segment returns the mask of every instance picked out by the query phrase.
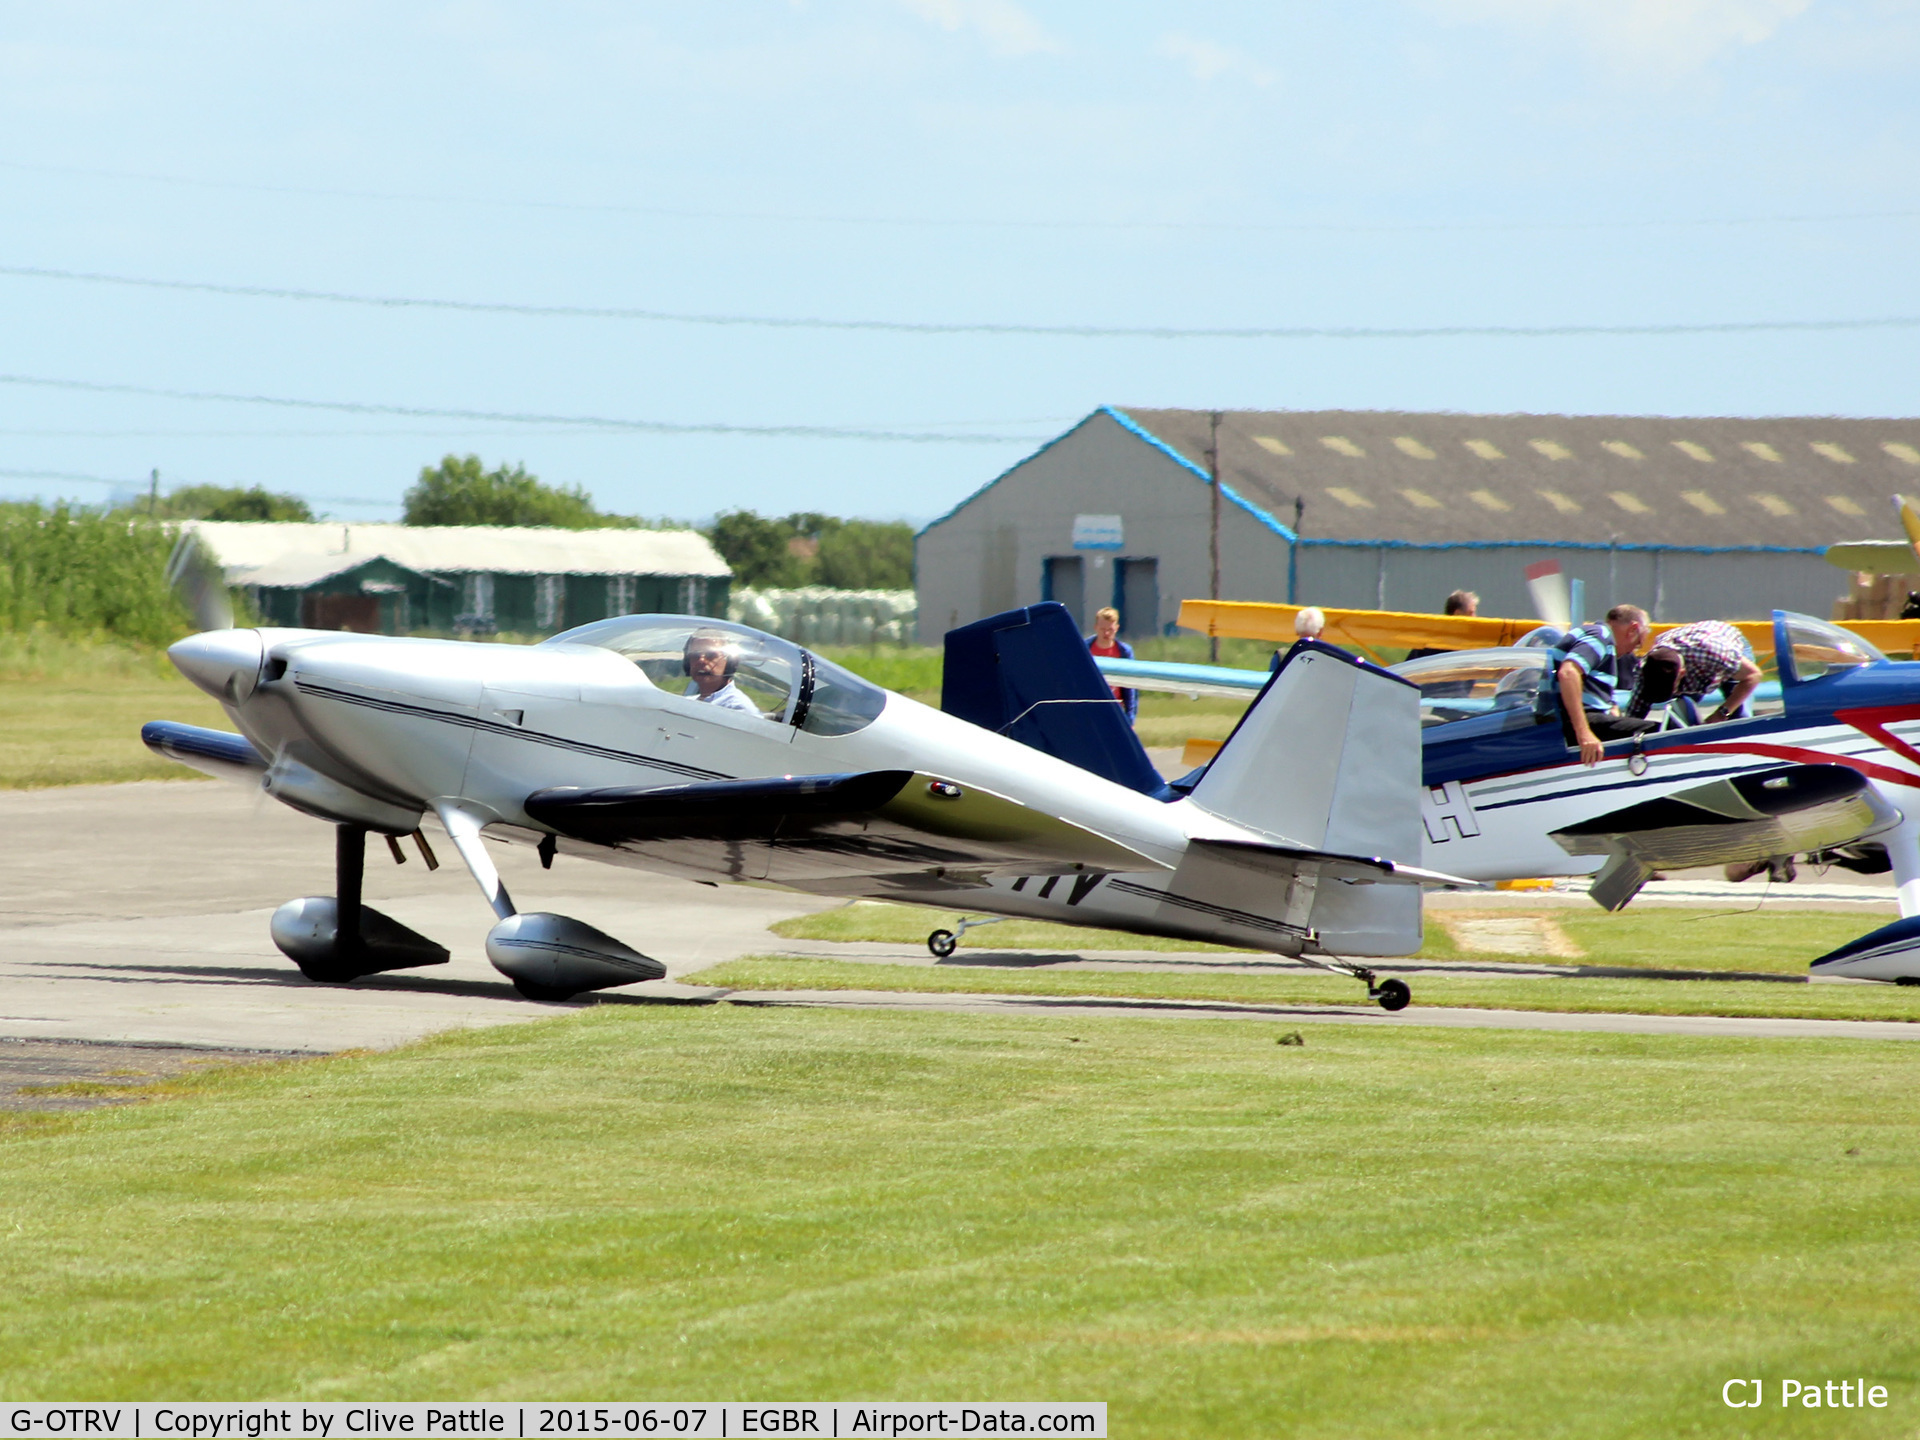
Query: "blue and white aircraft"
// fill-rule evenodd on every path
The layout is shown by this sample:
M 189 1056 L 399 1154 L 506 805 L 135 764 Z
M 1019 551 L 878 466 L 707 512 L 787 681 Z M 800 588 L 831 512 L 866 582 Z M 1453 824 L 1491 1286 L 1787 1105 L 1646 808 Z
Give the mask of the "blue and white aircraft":
M 1612 910 L 1625 905 L 1656 870 L 1807 855 L 1871 873 L 1893 870 L 1903 919 L 1813 963 L 1813 972 L 1920 983 L 1920 663 L 1891 661 L 1857 635 L 1811 616 L 1774 612 L 1778 682 L 1753 718 L 1670 728 L 1607 744 L 1601 764 L 1586 768 L 1556 725 L 1535 723 L 1531 707 L 1548 659 L 1545 648 L 1526 646 L 1433 655 L 1391 667 L 1422 690 L 1422 864 L 1479 880 L 1592 875 L 1594 900 Z M 1187 693 L 1229 693 L 1265 681 L 1258 672 L 1100 660 L 1101 669 L 1113 683 Z

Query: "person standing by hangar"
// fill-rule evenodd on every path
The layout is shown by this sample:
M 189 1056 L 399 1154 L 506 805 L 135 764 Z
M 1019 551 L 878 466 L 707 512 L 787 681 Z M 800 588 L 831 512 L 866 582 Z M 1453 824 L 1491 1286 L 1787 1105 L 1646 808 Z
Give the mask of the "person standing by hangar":
M 1134 659 L 1134 651 L 1128 643 L 1120 639 L 1118 634 L 1120 619 L 1118 611 L 1111 607 L 1103 607 L 1096 612 L 1094 634 L 1086 638 L 1090 653 L 1097 657 Z M 1138 720 L 1138 690 L 1112 686 L 1113 697 L 1124 709 L 1130 726 Z

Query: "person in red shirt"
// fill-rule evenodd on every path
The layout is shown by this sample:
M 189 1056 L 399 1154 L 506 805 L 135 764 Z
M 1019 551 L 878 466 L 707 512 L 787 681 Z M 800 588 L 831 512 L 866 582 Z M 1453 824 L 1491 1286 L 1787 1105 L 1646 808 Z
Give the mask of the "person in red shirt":
M 1116 609 L 1104 606 L 1095 614 L 1095 632 L 1087 641 L 1090 653 L 1095 656 L 1132 659 L 1135 655 L 1132 647 L 1118 638 L 1119 615 Z M 1137 720 L 1138 690 L 1112 687 L 1113 696 L 1123 707 L 1130 725 Z

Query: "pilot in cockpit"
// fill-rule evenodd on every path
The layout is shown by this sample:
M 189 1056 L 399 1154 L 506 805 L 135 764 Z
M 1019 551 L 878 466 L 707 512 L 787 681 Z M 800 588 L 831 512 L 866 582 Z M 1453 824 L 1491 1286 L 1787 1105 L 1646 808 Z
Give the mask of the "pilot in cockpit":
M 739 642 L 735 636 L 719 631 L 697 631 L 687 639 L 683 656 L 683 666 L 691 681 L 685 694 L 701 702 L 754 715 L 761 712 L 733 682 L 740 660 Z

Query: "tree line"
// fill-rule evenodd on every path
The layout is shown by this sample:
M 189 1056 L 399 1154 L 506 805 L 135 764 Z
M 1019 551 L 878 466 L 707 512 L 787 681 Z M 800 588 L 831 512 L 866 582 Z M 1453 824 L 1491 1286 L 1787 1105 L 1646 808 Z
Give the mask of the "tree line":
M 808 511 L 771 519 L 748 509 L 723 512 L 707 528 L 602 512 L 582 487 L 546 484 L 520 464 L 485 467 L 478 455 L 448 455 L 437 465 L 424 467 L 404 496 L 402 523 L 412 525 L 548 526 L 564 528 L 698 528 L 734 570 L 736 585 L 763 587 L 825 586 L 848 589 L 905 589 L 913 585 L 913 531 L 906 523 L 848 519 Z M 129 507 L 133 514 L 162 519 L 196 518 L 220 521 L 311 521 L 318 518 L 300 496 L 253 487 L 191 485 Z

